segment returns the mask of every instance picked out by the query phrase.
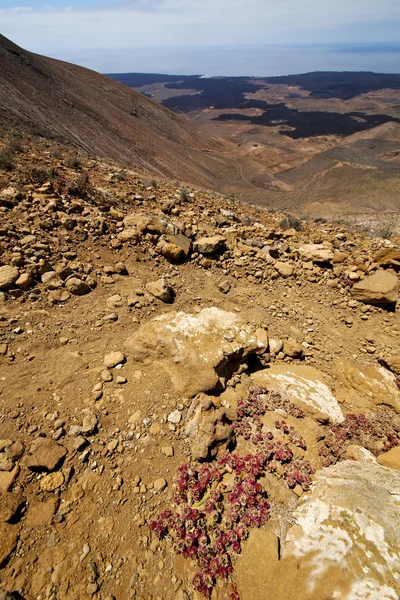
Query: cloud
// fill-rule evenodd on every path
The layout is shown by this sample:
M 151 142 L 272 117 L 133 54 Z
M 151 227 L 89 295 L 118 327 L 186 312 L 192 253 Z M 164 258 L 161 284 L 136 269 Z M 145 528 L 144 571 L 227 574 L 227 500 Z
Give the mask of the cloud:
M 0 8 L 0 20 L 3 34 L 22 46 L 36 52 L 67 59 L 74 55 L 79 63 L 79 56 L 92 55 L 91 67 L 100 68 L 100 53 L 121 55 L 125 49 L 182 46 L 260 43 L 278 44 L 338 42 L 391 42 L 400 41 L 400 2 L 394 0 L 357 0 L 336 0 L 330 3 L 316 0 L 122 0 L 116 4 L 99 3 L 93 5 L 93 0 L 81 1 L 69 0 L 75 6 L 32 8 Z M 99 53 L 98 67 L 92 62 L 96 52 Z M 52 0 L 46 0 L 50 5 Z

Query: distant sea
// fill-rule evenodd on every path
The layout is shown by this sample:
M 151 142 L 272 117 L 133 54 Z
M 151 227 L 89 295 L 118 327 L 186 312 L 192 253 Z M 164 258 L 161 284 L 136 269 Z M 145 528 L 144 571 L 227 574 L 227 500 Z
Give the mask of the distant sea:
M 271 76 L 303 73 L 313 71 L 371 71 L 385 73 L 400 73 L 400 44 L 378 44 L 370 45 L 348 44 L 322 45 L 290 45 L 272 46 L 264 44 L 246 44 L 242 45 L 189 46 L 132 48 L 117 49 L 111 52 L 98 50 L 90 54 L 77 52 L 72 56 L 56 56 L 102 72 L 138 72 L 176 74 L 193 74 L 215 76 Z

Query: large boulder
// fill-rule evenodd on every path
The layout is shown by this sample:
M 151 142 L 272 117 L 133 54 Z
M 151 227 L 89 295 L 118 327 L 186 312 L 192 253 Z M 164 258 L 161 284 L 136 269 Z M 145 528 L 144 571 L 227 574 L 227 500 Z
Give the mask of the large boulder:
M 234 313 L 213 307 L 202 310 L 197 316 L 180 312 L 173 312 L 159 316 L 144 324 L 125 343 L 125 348 L 135 361 L 151 364 L 157 361 L 168 373 L 176 390 L 191 397 L 198 393 L 214 390 L 218 385 L 223 386 L 237 366 L 250 354 L 265 351 L 265 345 L 258 338 L 251 327 L 247 325 Z
M 373 274 L 358 282 L 351 288 L 351 294 L 352 298 L 361 302 L 373 305 L 390 305 L 396 303 L 398 299 L 398 279 L 396 275 L 388 271 L 382 269 L 377 271 Z
M 345 461 L 319 472 L 310 493 L 305 496 L 299 506 L 282 523 L 281 533 L 293 523 L 286 536 L 280 538 L 280 553 L 278 554 L 278 540 L 271 531 L 252 530 L 235 567 L 238 590 L 241 600 L 266 600 L 270 598 L 277 600 L 312 600 L 326 598 L 339 598 L 343 600 L 398 600 L 400 591 L 400 530 L 398 523 L 400 488 L 400 471 L 372 464 L 349 461 Z
M 348 359 L 342 358 L 334 359 L 332 366 L 332 375 L 338 379 L 346 390 L 349 397 L 356 404 L 357 396 L 360 396 L 359 407 L 365 410 L 372 409 L 378 405 L 386 405 L 391 407 L 398 413 L 400 413 L 400 391 L 396 383 L 396 377 L 389 371 L 383 367 L 377 367 L 371 366 L 365 367 Z
M 332 261 L 334 256 L 332 248 L 326 245 L 322 244 L 303 244 L 298 247 L 297 252 L 302 260 L 307 262 L 310 261 L 317 263 L 324 263 Z
M 278 392 L 285 397 L 291 402 L 302 408 L 306 414 L 320 421 L 340 422 L 344 420 L 344 416 L 340 407 L 336 399 L 333 395 L 322 374 L 316 369 L 312 367 L 301 365 L 290 366 L 288 365 L 274 365 L 269 368 L 253 373 L 251 379 L 254 384 L 264 386 L 270 390 Z
M 13 266 L 5 265 L 0 267 L 0 290 L 9 288 L 18 280 L 19 276 L 19 272 L 17 268 Z

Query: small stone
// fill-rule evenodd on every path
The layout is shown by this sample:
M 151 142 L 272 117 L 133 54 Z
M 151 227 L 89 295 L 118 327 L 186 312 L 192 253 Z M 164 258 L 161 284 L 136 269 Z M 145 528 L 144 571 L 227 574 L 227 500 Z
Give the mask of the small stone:
M 5 265 L 0 267 L 0 290 L 9 288 L 16 282 L 19 276 L 19 272 L 17 268 L 9 265 Z
M 30 286 L 32 283 L 32 278 L 30 274 L 28 273 L 22 273 L 18 278 L 15 283 L 16 287 L 17 287 L 22 290 L 27 290 Z
M 115 381 L 116 381 L 117 384 L 122 385 L 126 383 L 127 383 L 127 379 L 125 377 L 118 375 L 120 376 L 117 376 Z
M 85 435 L 91 435 L 96 429 L 98 420 L 96 415 L 92 409 L 88 408 L 83 410 L 84 419 L 83 417 L 82 432 Z
M 302 356 L 303 352 L 302 346 L 297 341 L 292 338 L 288 338 L 290 339 L 284 341 L 283 346 L 283 351 L 285 355 L 293 358 L 299 358 Z
M 161 452 L 166 456 L 169 457 L 173 457 L 174 455 L 174 450 L 172 446 L 164 446 L 161 448 Z
M 168 420 L 170 423 L 177 424 L 181 422 L 182 416 L 181 412 L 178 410 L 176 410 L 174 411 L 168 415 Z
M 280 275 L 285 278 L 289 277 L 293 275 L 294 270 L 293 266 L 286 262 L 277 261 L 274 266 L 275 269 L 279 274 Z
M 76 277 L 71 277 L 66 281 L 65 285 L 67 289 L 71 294 L 80 296 L 88 293 L 91 291 L 89 286 L 85 282 L 80 279 Z
M 6 343 L 0 343 L 0 356 L 5 356 L 7 354 L 8 350 L 8 344 Z
M 55 490 L 61 486 L 64 482 L 64 475 L 60 472 L 56 472 L 48 475 L 44 477 L 40 480 L 40 488 L 44 491 L 50 492 Z
M 231 285 L 228 281 L 224 281 L 219 284 L 218 288 L 221 293 L 227 294 L 230 290 L 231 289 Z
M 226 238 L 220 235 L 216 235 L 211 237 L 202 237 L 198 239 L 194 242 L 194 251 L 200 254 L 205 255 L 212 254 L 220 250 L 225 247 L 226 242 Z
M 104 365 L 108 368 L 113 368 L 120 364 L 124 363 L 125 361 L 125 356 L 122 352 L 118 351 L 115 351 L 105 356 L 104 361 Z
M 71 296 L 70 294 L 67 290 L 63 290 L 59 289 L 60 290 L 56 290 L 49 292 L 48 298 L 50 302 L 54 304 L 59 302 L 62 303 L 66 302 Z
M 174 293 L 172 288 L 164 278 L 162 278 L 154 282 L 149 282 L 146 286 L 146 290 L 153 296 L 162 301 L 166 303 L 172 302 L 174 298 Z
M 33 470 L 38 470 L 45 469 L 43 470 L 53 471 L 65 455 L 67 453 L 66 449 L 55 441 L 47 438 L 37 438 L 31 445 L 30 450 L 30 454 L 24 458 L 24 465 Z
M 164 490 L 167 486 L 167 481 L 163 478 L 158 478 L 154 483 L 153 485 L 156 492 L 160 492 Z
M 109 370 L 105 369 L 100 374 L 100 376 L 103 382 L 110 382 L 113 380 L 113 376 L 111 372 Z

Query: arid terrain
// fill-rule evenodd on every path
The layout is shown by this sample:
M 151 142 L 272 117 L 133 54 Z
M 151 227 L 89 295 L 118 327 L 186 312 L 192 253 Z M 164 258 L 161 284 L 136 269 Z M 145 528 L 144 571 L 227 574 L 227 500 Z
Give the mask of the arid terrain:
M 400 168 L 397 157 L 400 150 L 400 76 L 368 73 L 311 73 L 303 75 L 257 79 L 253 78 L 213 78 L 136 74 L 116 74 L 111 76 L 161 103 L 192 122 L 230 141 L 234 146 L 225 156 L 234 160 L 238 171 L 248 184 L 248 190 L 238 190 L 234 179 L 231 183 L 231 191 L 252 202 L 286 209 L 316 217 L 345 215 L 355 223 L 374 214 L 387 212 L 390 220 L 399 221 L 398 197 Z
M 1 519 L 0 588 L 3 598 L 64 600 L 68 598 L 174 600 L 213 598 L 300 600 L 325 597 L 393 599 L 399 597 L 399 540 L 397 523 L 400 497 L 399 452 L 400 428 L 398 274 L 400 267 L 400 237 L 376 238 L 339 223 L 304 221 L 166 179 L 160 179 L 37 137 L 5 135 L 1 144 L 14 147 L 11 170 L 0 170 L 0 515 Z
M 391 120 L 343 138 L 333 135 L 299 138 L 282 135 L 282 126 L 266 127 L 218 120 L 216 129 L 201 114 L 186 119 L 119 83 L 86 69 L 34 55 L 0 37 L 0 538 L 0 600 L 203 600 L 397 600 L 400 596 L 400 369 L 398 167 L 399 124 Z M 314 89 L 317 102 L 327 102 L 321 90 Z

